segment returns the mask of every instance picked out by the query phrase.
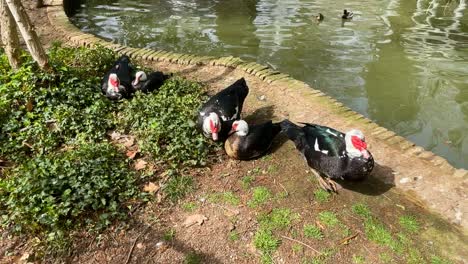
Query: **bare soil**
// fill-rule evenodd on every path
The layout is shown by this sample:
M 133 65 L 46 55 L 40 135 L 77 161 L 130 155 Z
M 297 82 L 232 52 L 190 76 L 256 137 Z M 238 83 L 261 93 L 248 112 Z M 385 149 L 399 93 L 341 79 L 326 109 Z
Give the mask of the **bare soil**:
M 209 167 L 195 169 L 189 173 L 195 178 L 195 189 L 175 205 L 160 199 L 160 193 L 155 194 L 154 201 L 137 208 L 126 222 L 117 222 L 104 233 L 98 236 L 85 232 L 76 234 L 76 239 L 68 256 L 56 259 L 49 256 L 35 262 L 98 263 L 261 263 L 261 252 L 255 248 L 253 241 L 259 226 L 258 216 L 270 213 L 275 208 L 287 208 L 297 215 L 288 227 L 274 232 L 275 237 L 281 240 L 280 248 L 272 254 L 273 263 L 431 263 L 436 256 L 451 260 L 455 263 L 468 263 L 468 240 L 462 229 L 428 210 L 428 204 L 416 198 L 422 188 L 427 191 L 423 196 L 435 196 L 446 189 L 430 191 L 430 185 L 444 186 L 459 184 L 444 202 L 439 205 L 449 208 L 465 204 L 466 183 L 434 178 L 424 164 L 394 150 L 381 147 L 379 141 L 369 138 L 371 151 L 376 158 L 377 165 L 369 180 L 359 183 L 342 183 L 343 187 L 338 194 L 332 194 L 327 201 L 321 201 L 313 193 L 319 189 L 307 166 L 291 142 L 280 136 L 276 141 L 271 154 L 261 159 L 250 161 L 235 161 L 228 158 L 221 150 L 212 156 Z M 296 120 L 322 123 L 344 129 L 354 125 L 343 120 L 334 120 L 319 104 L 313 109 L 301 109 L 308 106 L 299 95 L 285 94 L 279 87 L 272 87 L 259 79 L 237 70 L 223 67 L 180 66 L 160 62 L 146 65 L 159 70 L 177 73 L 185 77 L 205 83 L 211 94 L 228 85 L 243 75 L 252 89 L 245 104 L 244 117 L 251 122 L 260 122 L 267 119 L 281 120 L 285 118 Z M 394 241 L 403 235 L 408 238 L 400 252 L 371 238 L 362 218 L 355 214 L 351 208 L 357 203 L 367 204 L 375 218 L 382 222 Z M 0 248 L 1 263 L 26 263 L 28 254 L 33 252 L 34 241 L 9 236 L 3 232 Z M 29 8 L 29 11 L 45 45 L 63 38 L 58 32 L 47 30 L 48 21 L 44 9 Z M 249 206 L 254 188 L 265 186 L 273 195 L 265 204 L 256 207 Z M 400 216 L 415 216 L 420 227 L 417 232 L 406 232 L 399 222 Z M 321 240 L 304 237 L 303 228 L 304 224 L 314 224 L 320 227 L 325 237 Z M 319 220 L 319 214 L 326 211 L 335 213 L 339 221 L 338 225 L 330 226 Z M 240 199 L 237 205 L 212 197 L 230 192 Z M 188 217 L 198 214 L 207 218 L 202 224 L 184 225 Z M 401 186 L 400 181 L 404 176 L 412 180 L 411 186 Z M 413 174 L 402 174 L 402 168 L 413 169 Z M 27 0 L 25 6 L 32 6 L 33 1 Z M 422 182 L 419 177 L 431 180 Z M 246 179 L 252 179 L 248 185 Z

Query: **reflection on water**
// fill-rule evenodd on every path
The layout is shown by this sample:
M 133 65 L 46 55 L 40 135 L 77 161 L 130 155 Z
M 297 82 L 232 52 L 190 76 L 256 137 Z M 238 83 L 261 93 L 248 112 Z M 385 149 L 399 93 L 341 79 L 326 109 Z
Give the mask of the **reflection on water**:
M 231 55 L 269 65 L 326 92 L 380 124 L 447 158 L 455 166 L 468 168 L 468 15 L 466 0 L 364 0 L 360 1 L 288 0 L 147 0 L 130 1 L 88 0 L 72 18 L 73 22 L 83 30 L 126 45 L 205 55 L 224 56 Z M 355 12 L 354 20 L 343 22 L 340 16 L 344 7 Z M 325 14 L 325 20 L 319 24 L 313 19 L 319 12 Z

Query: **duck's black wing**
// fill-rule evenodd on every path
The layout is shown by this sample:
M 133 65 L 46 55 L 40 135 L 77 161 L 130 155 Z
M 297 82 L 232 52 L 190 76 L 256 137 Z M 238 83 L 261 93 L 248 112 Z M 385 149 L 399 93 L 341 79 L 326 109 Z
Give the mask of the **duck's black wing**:
M 157 72 L 153 72 L 148 75 L 147 80 L 141 87 L 141 91 L 145 93 L 154 91 L 159 89 L 169 77 L 169 75 L 166 75 L 159 71 L 155 71 Z
M 306 139 L 309 145 L 311 145 L 312 149 L 319 152 L 331 157 L 340 156 L 344 155 L 346 150 L 345 138 L 345 134 L 332 128 L 315 124 L 304 123 L 303 131 L 305 132 Z
M 216 112 L 223 121 L 240 119 L 240 115 L 243 107 L 244 100 L 248 94 L 249 90 L 244 78 L 241 78 L 226 88 L 216 94 L 207 101 L 200 110 L 201 114 L 208 114 L 211 112 Z
M 239 157 L 242 159 L 249 159 L 250 157 L 254 158 L 262 155 L 270 149 L 273 140 L 276 136 L 281 130 L 280 123 L 273 123 L 271 120 L 261 124 L 249 126 L 249 131 L 248 135 L 244 137 L 240 137 L 239 150 Z

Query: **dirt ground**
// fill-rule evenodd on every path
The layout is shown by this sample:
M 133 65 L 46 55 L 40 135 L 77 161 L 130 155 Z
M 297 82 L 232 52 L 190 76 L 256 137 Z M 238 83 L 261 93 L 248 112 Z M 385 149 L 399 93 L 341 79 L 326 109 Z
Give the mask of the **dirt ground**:
M 376 158 L 377 165 L 370 179 L 362 183 L 346 184 L 338 193 L 323 198 L 305 163 L 291 143 L 280 137 L 276 141 L 271 154 L 258 160 L 241 162 L 229 159 L 221 150 L 211 157 L 212 163 L 206 168 L 195 169 L 189 173 L 195 178 L 195 189 L 176 204 L 158 202 L 157 193 L 154 201 L 137 208 L 127 222 L 117 222 L 109 230 L 97 237 L 86 232 L 78 234 L 69 255 L 64 259 L 45 258 L 44 262 L 86 263 L 261 263 L 261 253 L 254 245 L 255 236 L 259 230 L 262 216 L 271 214 L 277 208 L 290 210 L 294 216 L 286 227 L 274 231 L 274 237 L 281 241 L 278 249 L 271 254 L 272 263 L 446 263 L 440 259 L 450 259 L 454 263 L 468 263 L 468 239 L 462 230 L 426 209 L 427 205 L 414 198 L 418 188 L 431 188 L 422 185 L 418 179 L 430 174 L 423 163 L 412 163 L 408 156 L 394 157 L 398 161 L 387 162 L 385 158 L 398 152 L 379 149 L 379 142 L 370 138 L 370 149 Z M 282 92 L 270 93 L 272 87 L 258 79 L 236 70 L 222 67 L 212 67 L 176 66 L 164 63 L 147 65 L 164 71 L 177 72 L 185 77 L 203 82 L 213 92 L 244 76 L 252 88 L 245 104 L 244 116 L 248 121 L 257 122 L 268 119 L 280 120 L 284 118 L 323 123 L 336 126 L 342 129 L 353 125 L 342 120 L 331 120 L 326 110 L 314 109 L 315 116 L 311 116 L 310 109 L 299 111 L 304 99 L 291 97 L 285 102 Z M 34 243 L 2 233 L 0 248 L 1 263 L 25 263 Z M 59 32 L 47 29 L 44 25 L 48 23 L 44 9 L 28 8 L 45 45 L 63 37 Z M 351 209 L 357 204 L 366 204 L 375 218 L 379 221 L 386 231 L 379 232 Z M 262 186 L 271 194 L 265 202 L 257 206 L 252 206 L 254 194 Z M 405 216 L 414 216 L 418 225 L 417 231 L 409 231 L 402 227 L 401 220 Z M 319 227 L 323 237 L 319 239 L 306 236 L 302 228 L 309 224 Z M 457 193 L 461 200 L 446 200 L 443 206 L 450 208 L 466 202 L 462 193 Z M 398 166 L 415 167 L 416 174 L 401 175 Z M 335 214 L 337 220 L 336 224 L 326 223 L 323 212 Z M 409 177 L 415 181 L 411 187 L 399 186 L 402 177 Z M 186 223 L 193 218 L 204 223 Z M 462 186 L 455 192 L 462 192 L 467 190 Z M 392 246 L 394 241 L 398 241 L 400 247 Z M 31 7 L 33 2 L 28 0 L 25 5 Z M 438 195 L 438 190 L 426 196 Z

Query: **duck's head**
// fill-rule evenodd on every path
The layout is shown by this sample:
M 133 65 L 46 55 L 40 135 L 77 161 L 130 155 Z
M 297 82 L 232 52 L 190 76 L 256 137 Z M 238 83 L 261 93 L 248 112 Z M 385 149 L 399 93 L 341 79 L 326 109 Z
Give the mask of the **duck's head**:
M 145 72 L 141 71 L 138 71 L 135 76 L 135 78 L 133 82 L 132 81 L 132 85 L 136 86 L 137 85 L 142 81 L 146 81 L 147 80 L 147 76 Z
M 218 140 L 218 133 L 220 132 L 221 128 L 221 122 L 219 117 L 216 113 L 212 112 L 208 115 L 208 117 L 204 119 L 203 124 L 203 131 L 207 134 L 211 134 L 213 140 L 216 141 Z
M 231 132 L 229 133 L 235 133 L 240 136 L 245 136 L 248 134 L 249 130 L 249 128 L 247 122 L 243 120 L 236 120 L 238 121 L 234 121 L 232 125 Z
M 118 74 L 112 73 L 109 76 L 108 84 L 115 92 L 119 92 L 120 81 L 117 75 Z
M 323 21 L 324 19 L 324 17 L 322 13 L 320 13 L 316 16 L 316 20 L 319 21 Z
M 353 158 L 362 157 L 366 159 L 367 159 L 371 156 L 370 155 L 367 149 L 367 144 L 366 144 L 364 135 L 361 131 L 356 129 L 353 129 L 346 133 L 345 137 L 346 147 L 346 151 L 349 157 Z

